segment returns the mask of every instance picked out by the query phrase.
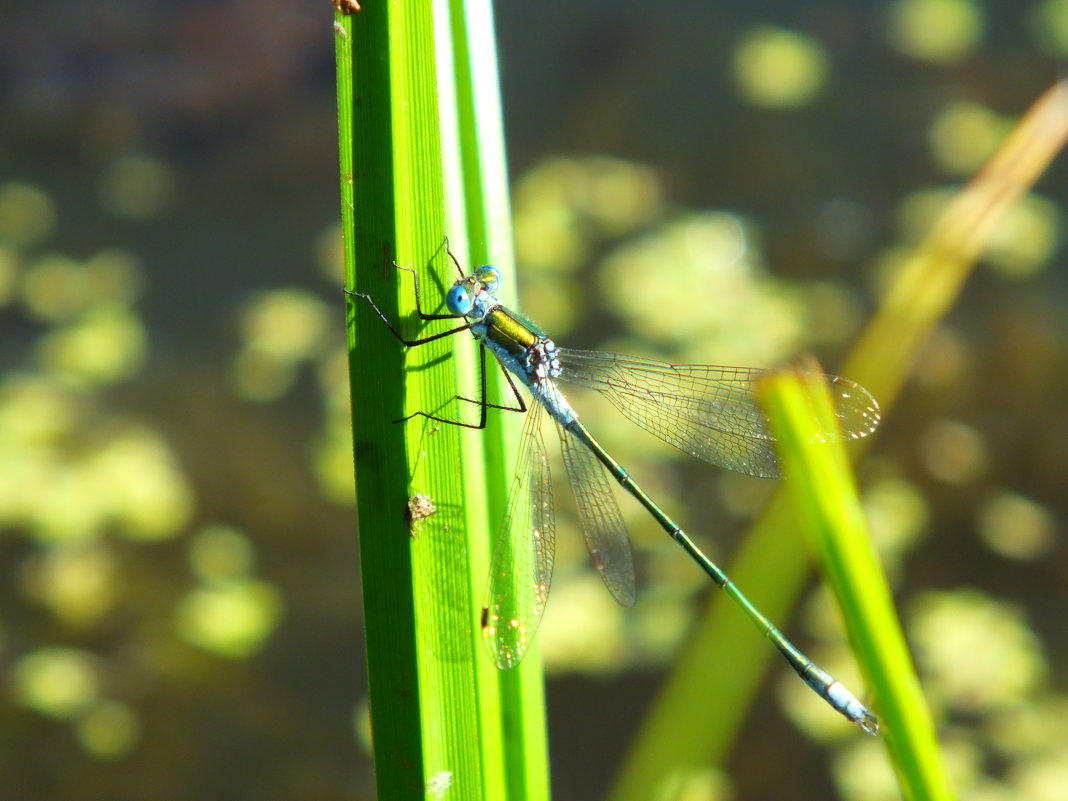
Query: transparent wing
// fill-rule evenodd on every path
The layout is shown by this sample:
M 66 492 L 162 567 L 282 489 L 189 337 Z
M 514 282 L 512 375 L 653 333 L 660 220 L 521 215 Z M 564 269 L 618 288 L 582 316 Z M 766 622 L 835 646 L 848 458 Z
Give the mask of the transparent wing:
M 570 480 L 591 561 L 611 594 L 623 606 L 632 606 L 635 599 L 635 575 L 630 545 L 624 522 L 612 490 L 607 469 L 589 450 L 561 425 L 557 423 L 564 461 Z
M 509 494 L 507 515 L 502 529 L 497 536 L 482 618 L 483 639 L 501 670 L 512 668 L 520 662 L 537 632 L 545 607 L 552 575 L 555 545 L 555 529 L 551 478 L 541 430 L 542 406 L 536 403 L 529 408 L 522 436 L 516 473 Z
M 609 399 L 625 416 L 661 439 L 702 460 L 740 473 L 771 478 L 782 476 L 765 416 L 755 398 L 755 383 L 767 370 L 704 365 L 676 365 L 613 353 L 560 348 L 558 353 L 562 371 L 558 379 L 596 390 Z M 843 437 L 851 439 L 866 436 L 879 424 L 878 404 L 864 388 L 842 377 L 827 376 Z

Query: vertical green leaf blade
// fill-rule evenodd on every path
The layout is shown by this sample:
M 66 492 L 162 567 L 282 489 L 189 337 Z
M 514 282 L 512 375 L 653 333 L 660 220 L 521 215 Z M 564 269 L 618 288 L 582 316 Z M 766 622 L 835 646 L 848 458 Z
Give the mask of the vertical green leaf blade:
M 376 329 L 371 319 L 350 303 L 349 346 L 358 514 L 361 534 L 362 587 L 378 791 L 381 798 L 417 798 L 424 785 L 415 647 L 411 563 L 406 541 L 388 511 L 405 501 L 404 429 L 388 424 L 403 406 L 402 356 L 388 344 L 389 332 Z M 351 16 L 338 14 L 336 21 L 339 133 L 344 257 L 347 287 L 362 287 L 356 273 L 367 273 L 376 260 L 371 242 L 394 242 L 392 160 L 380 161 L 368 156 L 390 151 L 392 135 L 389 112 L 355 115 L 357 98 L 389 98 L 390 80 L 387 59 L 367 59 L 368 52 L 387 52 L 387 27 L 382 14 L 370 14 L 355 27 Z M 396 294 L 383 293 L 378 298 L 385 314 L 397 314 Z M 392 707 L 390 716 L 375 713 Z M 359 380 L 373 374 L 378 381 Z
M 446 171 L 462 176 L 456 185 L 463 191 L 447 196 L 451 232 L 461 227 L 452 221 L 463 218 L 467 239 L 457 243 L 461 261 L 471 266 L 489 263 L 505 268 L 505 282 L 499 296 L 507 303 L 514 303 L 518 279 L 512 246 L 511 215 L 492 11 L 490 0 L 453 0 L 449 3 L 454 84 L 451 109 L 442 104 L 444 152 L 457 155 L 457 163 Z M 517 668 L 500 672 L 483 653 L 476 666 L 482 689 L 483 753 L 492 770 L 499 771 L 502 784 L 491 797 L 519 800 L 549 798 L 548 751 L 545 718 L 543 677 L 536 645 Z M 491 410 L 485 431 L 465 440 L 465 448 L 481 449 L 486 470 L 482 484 L 467 489 L 480 495 L 489 515 L 488 539 L 472 544 L 473 559 L 481 568 L 475 572 L 473 591 L 478 602 L 484 598 L 493 538 L 498 537 L 513 472 L 521 415 Z M 515 403 L 491 357 L 487 379 L 491 398 L 508 406 Z
M 490 263 L 506 268 L 506 281 L 499 295 L 506 303 L 514 303 L 518 279 L 512 246 L 511 214 L 492 12 L 490 0 L 454 0 L 450 3 L 455 82 L 456 140 L 451 149 L 460 154 L 463 196 L 456 199 L 465 219 L 469 245 L 467 253 L 471 265 Z M 486 759 L 498 759 L 503 783 L 498 797 L 513 799 L 543 799 L 549 796 L 548 756 L 542 671 L 536 645 L 517 669 L 497 671 L 488 658 L 480 661 L 479 679 L 483 680 L 483 728 L 497 739 L 483 743 Z M 488 497 L 490 528 L 481 572 L 476 575 L 475 598 L 484 598 L 493 538 L 500 536 L 508 490 L 515 466 L 520 415 L 499 412 L 490 416 L 481 444 L 489 481 L 496 485 Z M 487 381 L 498 402 L 514 403 L 492 359 Z
M 482 765 L 473 732 L 477 730 L 477 686 L 472 677 L 471 616 L 473 607 L 463 537 L 466 527 L 460 498 L 459 437 L 452 427 L 435 425 L 422 416 L 400 425 L 391 422 L 421 409 L 431 409 L 456 392 L 455 370 L 448 360 L 452 345 L 447 339 L 421 348 L 404 349 L 365 303 L 354 300 L 351 310 L 350 342 L 355 455 L 372 729 L 378 798 L 421 798 L 427 787 L 449 786 L 453 798 L 482 798 Z M 427 334 L 411 322 L 414 301 L 412 276 L 393 267 L 392 260 L 422 270 L 436 253 L 433 269 L 442 269 L 443 211 L 433 16 L 430 2 L 393 5 L 374 4 L 338 20 L 346 33 L 338 35 L 343 204 L 347 284 L 371 295 L 408 338 Z M 408 498 L 418 493 L 428 496 L 439 510 L 410 531 L 405 516 Z M 424 302 L 435 303 L 436 282 L 423 271 Z

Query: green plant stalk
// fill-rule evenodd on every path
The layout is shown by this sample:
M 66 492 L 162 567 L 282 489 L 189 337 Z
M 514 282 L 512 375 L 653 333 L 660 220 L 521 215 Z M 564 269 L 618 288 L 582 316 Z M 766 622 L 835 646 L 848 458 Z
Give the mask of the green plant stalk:
M 349 304 L 350 370 L 371 716 L 378 798 L 450 797 L 466 799 L 536 799 L 548 797 L 541 673 L 534 658 L 503 682 L 482 648 L 478 619 L 488 568 L 489 521 L 502 519 L 513 459 L 506 454 L 507 428 L 493 415 L 486 433 L 415 417 L 402 425 L 389 422 L 423 410 L 452 420 L 467 411 L 453 398 L 478 392 L 477 349 L 463 333 L 414 348 L 403 348 L 362 300 Z M 499 225 L 500 209 L 508 209 L 489 2 L 423 2 L 364 5 L 360 12 L 336 14 L 342 199 L 346 286 L 369 294 L 409 340 L 456 327 L 452 320 L 421 325 L 415 313 L 412 275 L 392 267 L 392 260 L 419 273 L 424 312 L 440 312 L 443 292 L 457 277 L 445 247 L 445 237 L 461 264 L 486 253 L 499 263 L 510 263 L 510 230 Z M 417 493 L 431 497 L 437 512 L 409 526 L 406 500 Z M 471 198 L 484 198 L 494 213 L 481 212 Z M 472 152 L 462 142 L 481 142 L 483 147 Z
M 940 754 L 935 730 L 895 611 L 891 594 L 874 550 L 845 450 L 840 440 L 825 441 L 820 432 L 834 432 L 837 428 L 832 401 L 824 380 L 812 374 L 782 372 L 766 380 L 760 388 L 760 397 L 776 440 L 787 480 L 785 485 L 815 554 L 842 610 L 852 647 L 874 698 L 874 707 L 881 719 L 881 730 L 905 796 L 916 801 L 937 801 L 954 797 Z
M 889 410 L 925 337 L 954 303 L 976 257 L 1008 208 L 1031 186 L 1062 146 L 1068 131 L 1068 87 L 1060 82 L 1039 99 L 988 164 L 943 213 L 928 236 L 889 287 L 875 315 L 840 372 L 866 386 L 880 402 L 885 416 Z M 690 775 L 700 775 L 710 766 L 724 763 L 748 708 L 775 653 L 758 637 L 754 637 L 731 602 L 716 592 L 660 692 L 614 784 L 610 798 L 614 801 L 644 801 Z M 746 537 L 728 572 L 770 619 L 783 626 L 803 589 L 807 574 L 806 550 L 790 528 L 792 509 L 781 489 Z M 866 445 L 858 442 L 850 450 L 857 455 Z M 710 669 L 716 671 L 716 683 L 707 681 Z
M 389 333 L 375 330 L 371 320 L 350 302 L 348 336 L 358 516 L 361 535 L 362 582 L 372 728 L 375 746 L 376 780 L 381 798 L 415 798 L 424 782 L 417 681 L 411 560 L 395 517 L 404 502 L 405 442 L 403 429 L 387 423 L 403 406 L 402 357 L 384 341 Z M 364 287 L 370 281 L 357 279 L 377 258 L 371 243 L 396 241 L 392 215 L 394 181 L 391 161 L 370 164 L 366 155 L 388 149 L 392 133 L 389 114 L 354 116 L 356 97 L 389 97 L 389 75 L 386 69 L 364 57 L 357 66 L 357 57 L 378 48 L 385 52 L 386 29 L 373 18 L 353 27 L 351 18 L 338 13 L 336 40 L 343 246 L 346 288 Z M 379 302 L 387 314 L 397 314 L 396 293 L 379 293 Z M 356 153 L 360 153 L 360 180 L 356 181 Z M 355 30 L 361 32 L 360 48 L 354 48 Z M 375 375 L 379 381 L 360 381 L 360 375 Z M 361 228 L 355 227 L 358 209 Z
M 462 175 L 463 196 L 449 197 L 450 220 L 462 213 L 468 237 L 467 266 L 489 263 L 508 267 L 509 275 L 515 275 L 510 199 L 491 0 L 453 0 L 449 3 L 454 84 L 451 104 L 443 99 L 442 107 L 455 108 L 454 125 L 443 124 L 443 139 L 450 143 L 445 152 L 460 154 L 456 171 Z M 549 798 L 549 777 L 543 677 L 540 660 L 535 650 L 516 669 L 501 672 L 483 655 L 476 665 L 482 690 L 483 757 L 502 773 L 502 785 L 489 797 L 516 800 Z M 472 545 L 472 560 L 479 566 L 473 573 L 475 599 L 484 598 L 493 538 L 499 535 L 516 458 L 520 415 L 501 412 L 489 416 L 485 432 L 468 432 L 467 448 L 481 448 L 488 477 L 497 483 L 496 490 L 488 495 L 488 537 Z M 490 357 L 488 385 L 498 399 L 508 397 L 501 374 Z M 514 304 L 516 293 L 515 281 L 502 289 L 501 299 Z M 476 348 L 466 348 L 472 359 Z M 475 631 L 476 640 L 481 641 L 481 631 Z

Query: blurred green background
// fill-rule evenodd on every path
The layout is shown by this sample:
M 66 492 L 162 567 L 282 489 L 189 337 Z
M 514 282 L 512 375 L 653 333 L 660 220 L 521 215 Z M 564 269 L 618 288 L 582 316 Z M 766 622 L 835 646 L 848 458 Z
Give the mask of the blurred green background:
M 0 775 L 5 797 L 70 799 L 371 799 L 340 279 L 332 10 L 327 2 L 41 2 L 5 11 L 0 34 L 0 355 L 0 598 Z M 1021 112 L 1061 73 L 1068 50 L 1068 0 L 991 4 L 952 0 L 691 3 L 591 2 L 499 3 L 496 9 L 523 309 L 562 342 L 685 361 L 774 366 L 811 351 L 832 371 L 888 281 L 954 187 L 979 167 Z M 936 332 L 859 472 L 864 498 L 961 796 L 984 801 L 1068 799 L 1068 558 L 1063 531 L 1068 509 L 1068 397 L 1063 234 L 1066 188 L 1062 158 L 1005 224 L 952 314 Z M 591 571 L 562 497 L 556 578 L 540 640 L 547 663 L 554 796 L 564 801 L 603 795 L 704 597 L 715 590 L 636 505 L 624 500 L 642 579 L 635 609 L 619 610 Z M 679 787 L 678 799 L 896 798 L 877 743 L 852 736 L 779 664 L 724 770 Z M 687 460 L 590 398 L 575 399 L 592 430 L 717 560 L 728 559 L 773 486 Z M 788 630 L 798 643 L 853 685 L 829 602 L 815 591 Z

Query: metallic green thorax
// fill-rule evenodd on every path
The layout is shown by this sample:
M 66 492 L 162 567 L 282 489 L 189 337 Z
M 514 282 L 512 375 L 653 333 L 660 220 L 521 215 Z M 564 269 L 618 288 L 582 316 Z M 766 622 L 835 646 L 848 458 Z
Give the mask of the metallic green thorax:
M 502 306 L 497 306 L 488 312 L 482 323 L 485 327 L 485 336 L 514 358 L 520 361 L 529 350 L 543 336 L 529 320 Z

